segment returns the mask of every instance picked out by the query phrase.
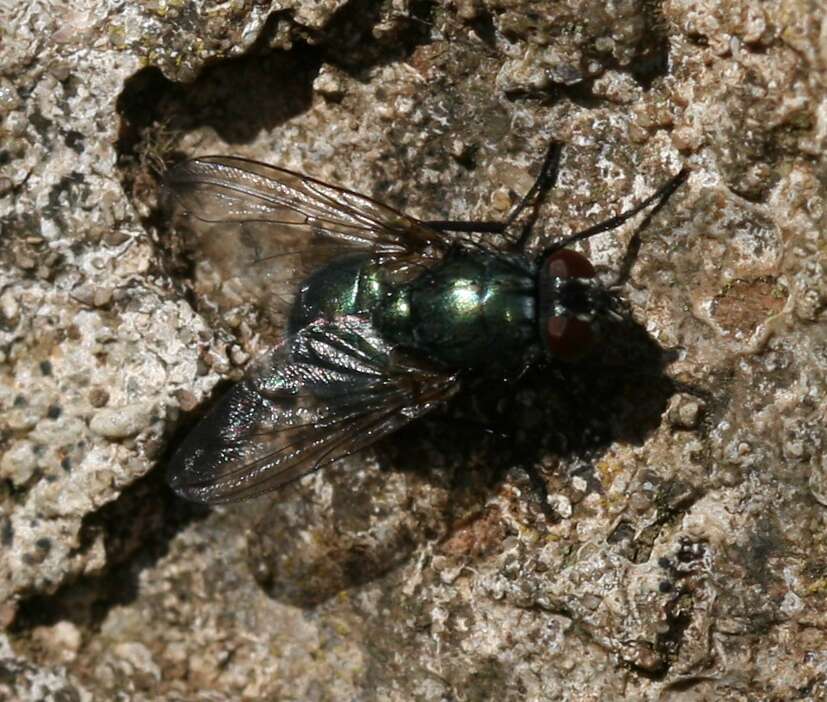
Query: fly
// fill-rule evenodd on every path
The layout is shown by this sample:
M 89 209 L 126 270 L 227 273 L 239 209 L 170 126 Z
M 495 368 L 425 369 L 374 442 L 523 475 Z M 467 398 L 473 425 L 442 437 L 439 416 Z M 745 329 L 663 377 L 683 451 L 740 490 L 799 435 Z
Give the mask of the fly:
M 549 149 L 537 181 L 505 222 L 420 221 L 360 194 L 288 170 L 237 157 L 210 156 L 182 162 L 165 173 L 164 185 L 178 211 L 184 214 L 218 254 L 216 265 L 250 275 L 275 257 L 286 263 L 291 275 L 255 277 L 256 295 L 271 306 L 286 306 L 287 327 L 281 342 L 249 367 L 244 379 L 235 384 L 180 445 L 168 468 L 168 483 L 183 498 L 206 503 L 239 501 L 267 493 L 369 445 L 449 400 L 469 374 L 517 375 L 531 365 L 550 359 L 574 361 L 589 348 L 600 320 L 620 314 L 619 300 L 597 280 L 594 267 L 585 256 L 566 247 L 617 227 L 650 206 L 647 222 L 689 176 L 685 168 L 635 208 L 556 242 L 540 253 L 529 251 L 529 225 L 516 237 L 508 236 L 512 223 L 556 183 L 562 146 L 554 142 Z M 497 235 L 507 243 L 497 246 L 470 233 Z

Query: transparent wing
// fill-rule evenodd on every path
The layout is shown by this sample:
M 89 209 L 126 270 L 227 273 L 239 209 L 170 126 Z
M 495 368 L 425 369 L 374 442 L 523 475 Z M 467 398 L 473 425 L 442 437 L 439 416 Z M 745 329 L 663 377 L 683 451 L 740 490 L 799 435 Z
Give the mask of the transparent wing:
M 366 320 L 348 316 L 334 322 L 318 320 L 287 339 L 252 367 L 245 379 L 234 386 L 190 434 L 175 454 L 168 469 L 168 482 L 179 495 L 198 502 L 217 503 L 247 499 L 278 488 L 326 464 L 356 452 L 425 413 L 452 395 L 457 388 L 457 376 L 437 371 L 401 355 L 385 342 Z
M 194 234 L 199 256 L 211 261 L 222 280 L 231 282 L 244 296 L 264 300 L 269 304 L 288 303 L 298 283 L 326 262 L 343 255 L 363 253 L 418 266 L 439 259 L 452 243 L 449 236 L 370 198 L 288 170 L 241 158 L 224 156 L 209 156 L 184 162 L 171 168 L 164 176 L 165 194 L 174 211 Z

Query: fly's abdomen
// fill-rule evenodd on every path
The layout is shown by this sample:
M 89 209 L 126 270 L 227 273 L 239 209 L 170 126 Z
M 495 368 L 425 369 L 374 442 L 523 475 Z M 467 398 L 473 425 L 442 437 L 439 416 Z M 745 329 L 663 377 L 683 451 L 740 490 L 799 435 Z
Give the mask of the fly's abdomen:
M 301 286 L 291 309 L 288 324 L 288 332 L 294 334 L 309 324 L 319 319 L 333 320 L 339 317 L 350 315 L 369 315 L 386 293 L 385 287 L 381 281 L 376 267 L 368 256 L 354 256 L 335 261 L 312 274 Z

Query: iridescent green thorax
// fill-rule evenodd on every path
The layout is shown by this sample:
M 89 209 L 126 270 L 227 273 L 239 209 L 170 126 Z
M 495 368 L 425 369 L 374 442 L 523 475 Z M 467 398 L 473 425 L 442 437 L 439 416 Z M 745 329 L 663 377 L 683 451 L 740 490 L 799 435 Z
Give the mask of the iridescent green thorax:
M 406 283 L 391 283 L 380 267 L 367 258 L 350 258 L 335 262 L 317 272 L 302 285 L 291 313 L 289 331 L 294 332 L 319 317 L 330 319 L 352 314 L 370 317 L 376 329 L 390 342 L 419 352 L 434 361 L 451 368 L 490 368 L 518 366 L 539 356 L 536 267 L 530 259 L 520 256 L 509 256 L 483 251 L 458 250 Z

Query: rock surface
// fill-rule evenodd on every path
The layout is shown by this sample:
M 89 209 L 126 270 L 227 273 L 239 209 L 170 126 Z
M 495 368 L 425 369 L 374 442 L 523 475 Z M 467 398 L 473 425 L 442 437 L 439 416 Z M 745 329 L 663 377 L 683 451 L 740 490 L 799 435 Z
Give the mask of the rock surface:
M 449 2 L 101 2 L 6 3 L 0 14 L 0 525 L 0 698 L 19 700 L 390 700 L 827 699 L 827 402 L 826 153 L 827 141 L 827 23 L 821 3 L 804 0 L 597 1 L 461 0 Z M 425 219 L 501 219 L 528 187 L 550 140 L 567 143 L 559 183 L 540 211 L 538 246 L 630 207 L 686 164 L 691 178 L 644 230 L 637 255 L 626 256 L 633 227 L 589 241 L 587 251 L 608 283 L 629 260 L 622 292 L 640 329 L 608 335 L 587 366 L 539 371 L 508 389 L 493 436 L 438 417 L 271 497 L 211 510 L 180 502 L 163 484 L 163 462 L 221 380 L 233 380 L 277 335 L 264 309 L 220 306 L 156 209 L 158 163 L 171 156 L 218 151 L 269 161 L 366 193 Z M 548 498 L 544 504 L 529 473 L 541 475 Z

